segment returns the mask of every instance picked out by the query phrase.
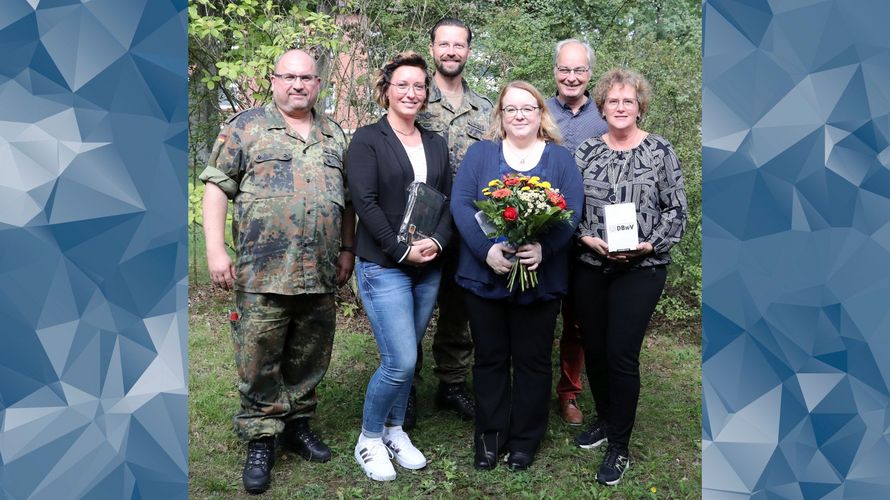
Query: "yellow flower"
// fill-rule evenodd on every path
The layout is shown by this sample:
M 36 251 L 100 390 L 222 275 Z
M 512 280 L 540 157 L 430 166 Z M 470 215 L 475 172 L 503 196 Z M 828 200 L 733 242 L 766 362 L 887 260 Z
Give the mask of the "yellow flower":
M 491 181 L 488 184 L 489 187 L 493 187 L 499 185 L 500 181 L 496 179 Z
M 540 182 L 540 186 L 544 188 L 551 188 L 551 185 L 549 181 L 545 181 L 541 183 Z
M 529 191 L 531 188 L 529 186 L 525 186 L 520 189 L 522 191 Z
M 656 486 L 655 488 L 654 486 L 650 488 L 650 490 L 653 494 L 657 492 Z
M 484 188 L 482 191 L 482 194 L 486 196 L 489 196 L 491 192 L 492 191 L 488 188 Z
M 529 179 L 529 183 L 536 184 L 540 182 L 540 177 L 538 176 L 533 176 Z

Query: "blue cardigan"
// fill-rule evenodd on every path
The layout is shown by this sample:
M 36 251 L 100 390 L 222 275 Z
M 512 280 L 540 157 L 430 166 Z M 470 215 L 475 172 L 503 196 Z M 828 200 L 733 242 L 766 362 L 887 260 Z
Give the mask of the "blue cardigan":
M 571 224 L 557 224 L 551 227 L 540 240 L 542 248 L 542 261 L 538 268 L 539 285 L 522 293 L 517 283 L 512 293 L 507 290 L 508 275 L 496 275 L 485 262 L 488 251 L 493 244 L 480 228 L 474 217 L 478 210 L 473 201 L 485 199 L 481 192 L 491 180 L 501 177 L 500 164 L 502 156 L 502 142 L 482 141 L 472 145 L 468 150 L 459 168 L 452 188 L 451 213 L 461 237 L 459 262 L 455 280 L 460 286 L 481 297 L 492 299 L 507 299 L 520 303 L 527 303 L 558 298 L 566 293 L 568 280 L 569 247 L 574 231 L 580 220 L 584 197 L 582 179 L 571 154 L 561 146 L 548 143 L 538 165 L 526 174 L 540 176 L 542 180 L 548 181 L 564 195 L 568 208 L 573 210 Z

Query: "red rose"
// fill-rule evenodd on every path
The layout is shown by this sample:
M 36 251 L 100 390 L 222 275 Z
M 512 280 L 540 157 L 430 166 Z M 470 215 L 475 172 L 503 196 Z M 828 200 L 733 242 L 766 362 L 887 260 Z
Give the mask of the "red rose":
M 508 207 L 504 209 L 502 216 L 505 220 L 509 222 L 515 221 L 518 216 L 517 210 L 513 207 Z
M 520 183 L 520 179 L 513 177 L 509 177 L 511 178 L 506 178 L 504 181 L 505 186 L 514 186 Z
M 567 206 L 565 199 L 562 197 L 560 197 L 556 206 L 557 206 L 561 209 L 564 210 L 568 207 Z

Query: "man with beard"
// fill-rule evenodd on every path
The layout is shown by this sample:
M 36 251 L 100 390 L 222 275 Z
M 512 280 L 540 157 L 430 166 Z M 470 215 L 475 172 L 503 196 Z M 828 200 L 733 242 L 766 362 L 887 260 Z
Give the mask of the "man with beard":
M 587 89 L 595 63 L 595 56 L 589 45 L 577 39 L 567 39 L 557 43 L 554 54 L 554 75 L 557 86 L 557 95 L 545 101 L 548 109 L 555 119 L 563 137 L 563 145 L 573 154 L 579 145 L 591 137 L 599 136 L 607 132 L 607 126 Z M 581 391 L 581 372 L 584 366 L 584 352 L 581 340 L 581 332 L 574 316 L 570 286 L 570 295 L 563 300 L 563 329 L 560 345 L 560 363 L 561 373 L 557 388 L 560 416 L 568 425 L 582 425 L 583 415 L 578 406 L 576 400 Z
M 423 128 L 441 134 L 448 142 L 451 170 L 455 175 L 469 146 L 482 139 L 488 128 L 492 105 L 488 99 L 470 89 L 462 75 L 471 50 L 472 32 L 464 22 L 454 18 L 442 18 L 430 30 L 430 50 L 436 69 L 429 91 L 429 102 L 426 109 L 416 119 Z M 459 242 L 453 240 L 443 255 L 443 273 L 438 298 L 439 314 L 432 349 L 435 362 L 434 372 L 439 380 L 436 401 L 440 408 L 454 410 L 463 420 L 471 420 L 474 415 L 474 402 L 466 388 L 466 381 L 472 362 L 472 343 L 463 302 L 463 293 L 453 280 L 457 265 Z M 412 386 L 404 427 L 413 427 L 416 421 L 416 390 Z M 422 350 L 419 344 L 416 373 L 420 373 L 422 362 Z
M 338 124 L 314 111 L 321 84 L 314 59 L 304 51 L 290 49 L 276 60 L 272 80 L 273 104 L 244 111 L 231 117 L 219 136 L 200 179 L 206 183 L 203 207 L 208 266 L 213 283 L 227 290 L 234 288 L 236 309 L 230 313 L 241 406 L 234 418 L 236 433 L 249 444 L 242 477 L 246 491 L 255 495 L 268 489 L 275 457 L 275 439 L 309 461 L 325 462 L 331 458 L 331 450 L 309 427 L 308 422 L 318 403 L 315 390 L 329 366 L 335 327 L 335 288 L 348 280 L 354 265 L 353 245 L 355 218 L 345 187 L 343 156 L 348 141 Z M 228 199 L 234 200 L 232 231 L 236 257 L 234 265 L 225 248 L 224 230 Z

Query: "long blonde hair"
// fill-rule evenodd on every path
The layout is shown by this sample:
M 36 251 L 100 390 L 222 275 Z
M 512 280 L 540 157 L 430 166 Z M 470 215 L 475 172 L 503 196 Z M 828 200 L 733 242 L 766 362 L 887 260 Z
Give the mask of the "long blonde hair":
M 531 84 L 525 81 L 516 80 L 509 83 L 501 90 L 493 110 L 489 130 L 486 137 L 496 141 L 502 141 L 506 137 L 506 133 L 502 123 L 503 113 L 502 108 L 505 95 L 509 89 L 514 88 L 526 91 L 532 95 L 536 101 L 537 105 L 540 109 L 541 117 L 541 122 L 538 130 L 537 137 L 546 141 L 558 144 L 562 144 L 562 137 L 559 129 L 554 119 L 550 113 L 544 101 L 543 95 Z

